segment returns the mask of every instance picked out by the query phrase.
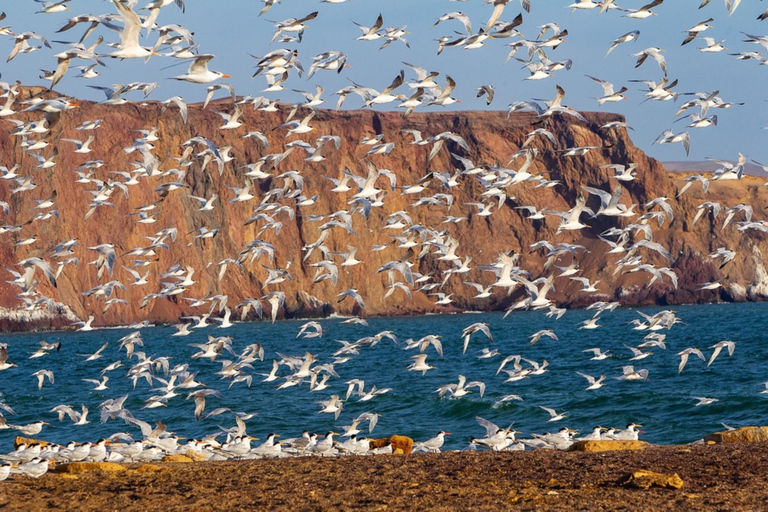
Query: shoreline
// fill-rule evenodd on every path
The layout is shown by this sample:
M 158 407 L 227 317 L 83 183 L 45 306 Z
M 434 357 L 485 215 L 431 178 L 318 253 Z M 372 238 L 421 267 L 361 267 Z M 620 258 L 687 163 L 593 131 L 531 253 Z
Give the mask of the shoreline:
M 507 510 L 512 507 L 527 510 L 679 510 L 686 509 L 709 510 L 728 509 L 755 510 L 764 508 L 768 492 L 764 463 L 768 458 L 768 443 L 729 443 L 709 445 L 654 445 L 639 451 L 618 451 L 594 453 L 541 450 L 518 452 L 449 452 L 438 454 L 389 455 L 329 458 L 312 457 L 243 461 L 180 463 L 129 465 L 127 471 L 82 473 L 75 475 L 49 473 L 37 480 L 13 475 L 0 485 L 0 506 L 10 510 L 66 509 L 97 510 L 125 508 L 152 510 L 296 509 L 341 510 L 425 509 L 436 510 Z M 636 488 L 619 483 L 627 474 L 637 470 L 679 475 L 683 483 L 682 489 Z

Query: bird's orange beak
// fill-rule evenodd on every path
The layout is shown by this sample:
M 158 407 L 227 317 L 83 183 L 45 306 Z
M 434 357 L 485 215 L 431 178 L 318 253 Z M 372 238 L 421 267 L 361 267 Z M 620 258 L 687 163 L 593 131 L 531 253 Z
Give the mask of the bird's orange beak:
M 227 74 L 222 74 L 222 77 L 227 78 L 231 78 L 231 75 Z

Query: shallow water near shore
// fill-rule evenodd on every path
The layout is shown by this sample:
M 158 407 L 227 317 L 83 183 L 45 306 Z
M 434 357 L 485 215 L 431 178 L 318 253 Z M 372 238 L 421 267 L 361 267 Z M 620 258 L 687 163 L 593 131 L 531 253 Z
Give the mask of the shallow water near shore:
M 674 310 L 684 323 L 659 332 L 667 334 L 667 350 L 653 348 L 651 356 L 636 362 L 625 345 L 637 346 L 648 331 L 636 331 L 626 323 L 640 316 L 634 308 L 601 314 L 599 329 L 578 330 L 579 323 L 593 316 L 591 311 L 571 310 L 559 320 L 547 319 L 542 312 L 516 312 L 503 319 L 501 313 L 444 315 L 368 319 L 369 327 L 342 324 L 343 319 L 320 319 L 326 333 L 315 339 L 295 338 L 303 321 L 241 323 L 227 329 L 208 327 L 185 337 L 172 337 L 174 327 L 162 326 L 140 329 L 145 347 L 135 347 L 149 356 L 170 356 L 171 367 L 189 362 L 191 372 L 199 371 L 198 380 L 223 393 L 223 398 L 207 398 L 205 414 L 219 407 L 259 414 L 247 421 L 248 433 L 263 439 L 270 431 L 292 438 L 305 429 L 316 432 L 339 431 L 363 411 L 381 414 L 371 438 L 397 433 L 425 441 L 441 430 L 452 432 L 443 449 L 466 448 L 470 437 L 485 434 L 474 418 L 479 415 L 504 427 L 514 422 L 522 437 L 567 426 L 586 434 L 596 425 L 621 428 L 631 421 L 644 425 L 641 439 L 660 444 L 688 443 L 723 428 L 721 422 L 735 427 L 764 423 L 768 395 L 760 394 L 768 377 L 764 314 L 768 303 L 681 305 Z M 9 424 L 22 425 L 38 420 L 50 422 L 37 437 L 56 442 L 93 441 L 120 431 L 140 437 L 139 430 L 117 419 L 99 423 L 99 403 L 129 394 L 124 406 L 138 418 L 148 422 L 162 421 L 181 437 L 198 438 L 235 425 L 231 412 L 195 421 L 193 399 L 186 400 L 187 389 L 169 401 L 167 407 L 142 410 L 145 399 L 158 394 L 142 378 L 134 389 L 125 372 L 137 359 L 127 360 L 117 341 L 132 329 L 106 329 L 87 332 L 30 333 L 1 336 L 0 341 L 8 344 L 9 361 L 19 366 L 0 372 L 0 391 L 17 416 L 5 414 Z M 309 392 L 309 380 L 298 386 L 277 391 L 276 383 L 262 383 L 278 353 L 301 357 L 307 350 L 315 355 L 320 364 L 332 361 L 331 354 L 342 346 L 334 340 L 352 341 L 392 329 L 400 341 L 432 334 L 442 335 L 443 358 L 429 348 L 427 362 L 437 368 L 426 373 L 405 371 L 415 350 L 407 351 L 385 338 L 373 347 L 366 346 L 348 362 L 335 366 L 340 378 L 331 378 L 325 391 Z M 207 342 L 207 335 L 233 337 L 233 349 L 239 353 L 247 345 L 260 341 L 266 352 L 264 362 L 254 362 L 252 386 L 233 384 L 215 375 L 222 364 L 190 357 L 198 350 L 189 344 Z M 336 422 L 331 414 L 320 414 L 319 400 L 327 400 L 331 394 L 346 396 L 346 380 L 364 379 L 366 391 L 373 385 L 393 390 L 364 403 L 351 396 Z M 495 374 L 502 358 L 513 353 L 537 362 L 549 361 L 549 372 L 506 384 L 506 373 Z M 477 390 L 462 398 L 437 397 L 438 386 L 457 382 L 459 373 L 487 384 L 482 398 Z M 723 339 L 737 342 L 733 357 L 725 349 L 710 366 L 693 355 L 678 376 L 679 351 L 697 346 L 709 360 L 713 345 Z M 60 404 L 89 407 L 89 424 L 74 427 L 68 417 L 61 423 L 50 409 Z M 474 322 L 488 322 L 495 340 L 492 344 L 480 333 L 473 334 L 466 354 L 462 354 L 461 330 Z M 100 379 L 99 371 L 119 359 L 125 365 L 109 373 L 108 390 L 98 391 L 81 379 Z M 648 381 L 617 381 L 624 364 L 649 369 Z M 28 359 L 42 339 L 63 344 L 61 350 L 36 359 Z M 605 386 L 592 392 L 584 389 L 589 384 L 577 371 L 595 376 L 606 375 Z M 545 338 L 529 347 L 529 335 L 546 327 L 554 330 L 560 341 Z M 55 383 L 45 382 L 41 391 L 32 372 L 42 369 L 53 370 Z M 10 451 L 17 430 L 0 430 L 0 450 Z M 583 350 L 596 346 L 613 356 L 596 362 Z M 83 355 L 95 352 L 104 342 L 110 342 L 100 359 L 86 363 Z M 553 423 L 540 405 L 568 414 L 565 419 Z M 501 355 L 488 359 L 477 359 L 480 348 L 498 349 Z M 697 406 L 695 397 L 718 398 L 712 405 Z M 496 403 L 507 394 L 517 394 L 524 400 Z M 288 376 L 289 369 L 281 365 L 277 375 Z M 664 308 L 640 308 L 649 315 Z M 219 359 L 235 360 L 226 351 Z

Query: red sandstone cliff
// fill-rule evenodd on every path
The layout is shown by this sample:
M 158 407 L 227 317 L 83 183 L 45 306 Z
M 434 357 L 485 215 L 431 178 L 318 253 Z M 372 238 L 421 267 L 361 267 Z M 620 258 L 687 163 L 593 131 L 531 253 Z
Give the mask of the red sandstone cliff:
M 479 202 L 483 188 L 473 176 L 459 177 L 460 185 L 449 190 L 434 179 L 427 191 L 411 197 L 389 190 L 383 207 L 373 208 L 367 221 L 356 213 L 353 224 L 356 236 L 334 227 L 324 244 L 332 251 L 345 251 L 348 245 L 356 247 L 362 264 L 341 270 L 336 287 L 328 280 L 312 284 L 319 251 L 304 262 L 302 247 L 318 239 L 320 222 L 310 222 L 308 216 L 355 208 L 347 203 L 354 192 L 332 193 L 329 177 L 338 178 L 343 167 L 363 177 L 367 171 L 363 155 L 370 147 L 357 145 L 360 138 L 384 133 L 384 141 L 397 144 L 391 154 L 368 157 L 378 167 L 394 171 L 398 185 L 413 185 L 430 170 L 454 172 L 457 164 L 448 149 L 479 164 L 506 165 L 533 128 L 533 113 L 465 112 L 414 114 L 407 118 L 391 112 L 319 110 L 310 123 L 314 130 L 303 136 L 285 136 L 287 128 L 276 129 L 288 112 L 267 113 L 246 108 L 241 129 L 221 131 L 222 120 L 214 111 L 231 109 L 231 104 L 213 101 L 205 111 L 198 105 L 190 105 L 189 124 L 184 124 L 174 106 L 162 113 L 159 102 L 113 106 L 81 102 L 79 108 L 62 112 L 45 138 L 51 145 L 39 152 L 48 156 L 55 145 L 60 153 L 55 168 L 36 170 L 37 161 L 23 152 L 9 122 L 0 133 L 0 165 L 19 165 L 18 174 L 32 177 L 36 189 L 11 195 L 15 181 L 0 181 L 0 199 L 11 204 L 5 225 L 19 225 L 34 217 L 36 202 L 56 190 L 57 217 L 24 225 L 19 232 L 0 234 L 0 265 L 20 271 L 14 263 L 32 256 L 48 259 L 58 242 L 77 237 L 81 245 L 74 248 L 80 266 L 65 266 L 55 288 L 38 272 L 38 292 L 68 306 L 79 318 L 96 315 L 95 325 L 125 324 L 137 321 L 176 322 L 181 315 L 204 313 L 208 308 L 190 308 L 186 297 L 227 294 L 231 308 L 247 297 L 260 297 L 274 290 L 284 290 L 287 300 L 281 315 L 328 313 L 379 315 L 446 310 L 423 292 L 414 292 L 410 301 L 400 289 L 384 301 L 388 277 L 375 271 L 386 262 L 404 257 L 406 251 L 396 248 L 384 227 L 389 213 L 408 209 L 414 223 L 451 233 L 460 243 L 456 254 L 472 256 L 472 267 L 492 264 L 500 252 L 520 252 L 520 266 L 534 278 L 544 274 L 542 253 L 529 254 L 528 245 L 542 239 L 583 244 L 588 250 L 577 254 L 584 277 L 600 280 L 601 299 L 621 300 L 622 304 L 669 303 L 756 298 L 768 295 L 768 275 L 762 265 L 762 254 L 768 247 L 761 232 L 740 233 L 733 224 L 722 230 L 723 213 L 713 223 L 707 214 L 691 227 L 697 206 L 708 199 L 729 206 L 744 202 L 754 205 L 756 219 L 763 219 L 764 189 L 756 178 L 713 183 L 707 196 L 698 184 L 678 199 L 674 199 L 685 175 L 668 175 L 660 164 L 635 147 L 623 128 L 599 129 L 601 124 L 620 119 L 618 115 L 586 113 L 587 123 L 563 117 L 543 124 L 555 135 L 557 146 L 540 137 L 532 145 L 541 149 L 532 169 L 562 183 L 555 188 L 534 188 L 535 182 L 508 187 L 506 203 L 489 217 L 479 217 L 468 202 Z M 680 281 L 676 291 L 667 279 L 647 287 L 648 273 L 613 275 L 613 262 L 623 255 L 604 255 L 609 247 L 595 236 L 611 226 L 624 226 L 632 220 L 600 217 L 587 221 L 593 228 L 556 235 L 559 217 L 528 221 L 519 205 L 566 211 L 573 206 L 583 184 L 609 191 L 617 184 L 603 164 L 637 162 L 637 179 L 626 184 L 622 204 L 643 203 L 665 195 L 673 206 L 675 219 L 661 228 L 653 221 L 653 239 L 670 250 L 676 261 L 668 262 L 652 252 L 643 252 L 646 261 L 675 269 Z M 214 161 L 203 172 L 198 162 L 188 167 L 184 182 L 189 188 L 170 191 L 160 205 L 156 223 L 137 225 L 136 208 L 161 199 L 155 188 L 176 178 L 141 178 L 126 197 L 118 188 L 109 199 L 115 207 L 101 207 L 85 221 L 94 184 L 77 184 L 74 170 L 87 161 L 104 160 L 93 176 L 104 181 L 123 179 L 108 171 L 130 171 L 137 156 L 122 150 L 140 136 L 135 130 L 158 127 L 160 140 L 152 143 L 162 171 L 174 168 L 183 142 L 199 134 L 221 147 L 231 145 L 235 161 L 227 163 L 221 176 Z M 304 196 L 319 195 L 315 205 L 297 208 L 293 222 L 282 212 L 275 218 L 284 224 L 278 236 L 270 229 L 259 234 L 263 221 L 244 226 L 268 190 L 284 187 L 285 179 L 274 177 L 256 182 L 253 201 L 229 204 L 235 193 L 227 186 L 243 187 L 245 166 L 266 154 L 282 152 L 286 143 L 302 138 L 311 144 L 325 134 L 340 136 L 341 149 L 327 151 L 327 159 L 317 163 L 305 162 L 306 153 L 298 147 L 280 163 L 274 175 L 297 169 L 305 180 Z M 468 274 L 450 277 L 442 291 L 453 294 L 453 307 L 464 309 L 501 309 L 520 299 L 524 293 L 497 291 L 488 299 L 474 299 L 475 291 L 461 282 L 493 283 L 494 275 L 474 268 Z M 129 304 L 116 304 L 103 314 L 104 298 L 81 293 L 109 280 L 108 275 L 98 280 L 95 266 L 87 264 L 98 256 L 86 247 L 110 242 L 118 245 L 114 278 L 127 287 L 114 293 Z M 134 261 L 123 254 L 148 244 L 147 237 L 167 227 L 177 227 L 180 238 L 157 251 L 156 262 L 137 271 L 151 270 L 148 284 L 136 287 L 123 267 Z M 142 297 L 161 291 L 161 274 L 175 264 L 193 266 L 195 283 L 179 296 L 153 299 L 142 309 Z M 251 240 L 266 240 L 277 248 L 275 261 L 270 265 L 265 256 L 240 268 L 230 264 L 222 281 L 218 281 L 219 261 L 236 256 Z M 413 145 L 401 129 L 418 129 L 425 138 L 448 130 L 461 135 L 470 147 L 468 153 L 452 142 L 428 163 L 429 147 Z M 559 278 L 552 296 L 559 304 L 584 305 L 599 298 L 579 293 L 580 284 Z M 442 281 L 441 271 L 451 267 L 430 250 L 423 258 L 410 257 L 421 274 L 434 273 L 436 282 Z M 11 309 L 23 307 L 10 273 L 0 283 L 0 306 Z M 450 192 L 456 198 L 452 207 L 410 206 L 418 197 Z M 721 245 L 737 251 L 737 259 L 722 270 L 706 255 Z M 262 264 L 287 270 L 293 280 L 262 288 L 267 272 Z M 366 308 L 363 312 L 349 299 L 337 304 L 337 293 L 355 287 L 364 296 Z M 83 139 L 94 134 L 93 153 L 73 154 L 74 145 L 62 139 Z M 578 146 L 607 146 L 582 156 L 566 157 L 554 150 Z M 190 195 L 209 197 L 218 193 L 214 211 L 201 212 Z M 696 291 L 698 283 L 727 277 L 724 291 Z M 189 233 L 202 226 L 221 229 L 213 240 L 194 239 Z M 267 135 L 271 146 L 263 148 L 243 134 L 254 129 Z M 80 122 L 103 119 L 102 127 L 92 132 L 75 131 Z M 14 247 L 15 242 L 34 235 L 39 238 L 33 245 Z M 458 224 L 442 223 L 446 215 L 469 217 Z M 40 113 L 12 116 L 21 120 L 40 119 Z M 278 202 L 295 208 L 296 200 L 286 197 Z M 384 251 L 369 252 L 375 244 L 389 244 Z M 600 204 L 593 195 L 586 204 L 596 209 Z M 566 266 L 572 257 L 565 255 L 557 264 Z M 6 322 L 5 328 L 19 327 L 15 321 Z M 390 190 L 383 177 L 379 188 Z M 518 168 L 521 158 L 508 166 Z

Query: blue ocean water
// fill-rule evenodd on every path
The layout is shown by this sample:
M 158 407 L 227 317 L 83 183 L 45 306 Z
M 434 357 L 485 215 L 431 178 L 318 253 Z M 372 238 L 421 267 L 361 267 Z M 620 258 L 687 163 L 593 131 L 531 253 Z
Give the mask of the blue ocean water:
M 223 398 L 209 397 L 205 412 L 221 407 L 259 414 L 246 422 L 249 434 L 263 438 L 271 431 L 292 438 L 306 429 L 320 433 L 340 429 L 363 411 L 381 414 L 372 437 L 400 434 L 424 441 L 443 429 L 452 433 L 444 448 L 464 448 L 471 437 L 484 435 L 474 416 L 481 416 L 502 426 L 511 424 L 525 436 L 567 426 L 586 434 L 595 425 L 622 428 L 630 421 L 644 425 L 641 439 L 662 444 L 691 442 L 722 428 L 721 422 L 735 427 L 765 423 L 768 395 L 760 394 L 768 377 L 765 311 L 768 303 L 683 305 L 673 308 L 684 323 L 659 332 L 667 334 L 667 349 L 652 348 L 653 355 L 639 361 L 628 361 L 632 354 L 624 345 L 638 345 L 649 331 L 635 331 L 627 322 L 663 308 L 622 309 L 600 315 L 601 329 L 578 330 L 579 323 L 593 315 L 591 311 L 571 310 L 558 320 L 546 318 L 542 312 L 514 312 L 504 319 L 500 313 L 447 315 L 368 319 L 369 326 L 341 324 L 343 319 L 320 319 L 325 331 L 321 338 L 295 338 L 303 321 L 241 323 L 227 329 L 208 327 L 185 337 L 172 337 L 174 327 L 162 326 L 140 329 L 145 346 L 135 348 L 151 356 L 168 356 L 173 366 L 187 362 L 206 386 L 221 391 Z M 194 401 L 185 399 L 188 390 L 182 390 L 165 407 L 141 410 L 147 397 L 158 394 L 142 378 L 134 389 L 125 372 L 137 359 L 128 360 L 117 341 L 131 329 L 105 329 L 88 332 L 57 332 L 4 335 L 0 341 L 8 344 L 9 361 L 19 366 L 0 372 L 0 393 L 18 415 L 4 414 L 9 424 L 22 425 L 38 420 L 50 422 L 37 437 L 56 442 L 93 441 L 117 432 L 128 432 L 141 438 L 139 430 L 117 419 L 99 423 L 99 403 L 128 394 L 125 406 L 138 418 L 151 423 L 160 420 L 180 436 L 194 439 L 235 425 L 231 412 L 198 421 L 194 420 Z M 331 378 L 328 390 L 309 392 L 309 382 L 278 391 L 275 384 L 262 382 L 278 353 L 301 357 L 307 350 L 316 356 L 319 364 L 331 361 L 331 354 L 342 346 L 336 340 L 352 341 L 391 329 L 401 341 L 431 334 L 442 335 L 443 358 L 429 348 L 427 362 L 437 368 L 426 373 L 405 371 L 416 351 L 407 351 L 385 338 L 373 347 L 366 346 L 348 362 L 335 366 L 340 378 Z M 254 363 L 252 387 L 239 382 L 228 389 L 230 382 L 215 375 L 222 364 L 190 357 L 198 350 L 189 344 L 206 342 L 208 336 L 231 336 L 236 353 L 251 343 L 261 342 L 266 352 L 264 361 Z M 364 403 L 351 396 L 337 420 L 330 414 L 321 414 L 318 402 L 336 394 L 345 397 L 348 379 L 364 379 L 366 391 L 373 385 L 393 390 Z M 502 358 L 513 353 L 537 362 L 549 361 L 548 373 L 505 384 L 506 373 L 495 374 Z M 724 339 L 737 342 L 731 358 L 725 349 L 710 367 L 693 355 L 680 375 L 678 351 L 697 346 L 709 360 L 712 345 Z M 437 397 L 438 386 L 457 382 L 459 373 L 487 384 L 483 397 L 476 391 L 462 398 Z M 74 427 L 68 417 L 61 423 L 51 409 L 60 404 L 89 407 L 89 424 Z M 461 330 L 474 322 L 489 322 L 495 342 L 491 344 L 481 332 L 473 335 L 466 354 L 462 354 Z M 82 379 L 100 379 L 99 371 L 117 360 L 125 365 L 109 373 L 108 390 L 98 391 Z M 628 364 L 649 370 L 648 381 L 620 381 L 621 367 Z M 63 343 L 60 351 L 35 359 L 29 359 L 41 339 Z M 586 391 L 587 381 L 575 372 L 608 376 L 602 389 Z M 560 341 L 545 338 L 529 347 L 529 335 L 546 327 L 554 330 Z M 33 372 L 43 369 L 54 371 L 55 381 L 39 390 Z M 612 358 L 593 362 L 584 350 L 595 346 L 612 353 Z M 0 430 L 0 450 L 11 450 L 16 430 Z M 562 421 L 548 422 L 549 415 L 537 406 L 546 406 L 568 415 Z M 104 342 L 110 342 L 101 359 L 85 363 L 85 355 L 95 352 Z M 499 349 L 500 356 L 485 360 L 475 357 L 483 347 Z M 503 395 L 518 394 L 523 400 L 494 405 Z M 696 406 L 698 396 L 719 399 L 711 405 Z M 286 376 L 291 371 L 282 365 L 277 375 Z M 226 352 L 219 359 L 234 359 Z

